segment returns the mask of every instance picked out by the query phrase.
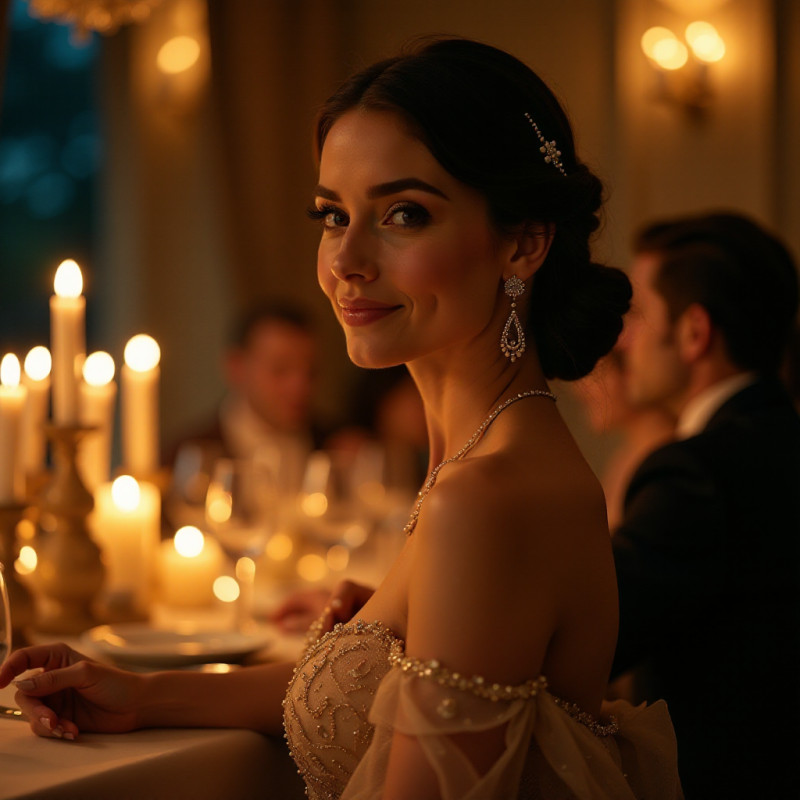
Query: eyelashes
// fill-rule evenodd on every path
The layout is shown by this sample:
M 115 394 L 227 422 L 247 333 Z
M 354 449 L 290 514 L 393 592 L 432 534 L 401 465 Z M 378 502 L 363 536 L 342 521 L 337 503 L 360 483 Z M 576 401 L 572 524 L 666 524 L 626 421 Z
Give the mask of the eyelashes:
M 408 229 L 420 228 L 426 225 L 431 219 L 431 214 L 422 206 L 416 203 L 406 201 L 393 204 L 387 211 L 381 221 L 382 225 Z M 347 214 L 336 206 L 326 204 L 320 207 L 312 206 L 306 210 L 307 216 L 312 220 L 322 222 L 325 228 L 330 229 L 345 227 L 349 222 L 349 218 Z
M 338 217 L 345 220 L 348 216 L 338 208 L 330 205 L 325 205 L 319 208 L 312 206 L 306 210 L 307 216 L 312 220 L 324 223 L 324 227 L 339 227 L 343 223 L 335 224 L 329 224 L 327 219 Z

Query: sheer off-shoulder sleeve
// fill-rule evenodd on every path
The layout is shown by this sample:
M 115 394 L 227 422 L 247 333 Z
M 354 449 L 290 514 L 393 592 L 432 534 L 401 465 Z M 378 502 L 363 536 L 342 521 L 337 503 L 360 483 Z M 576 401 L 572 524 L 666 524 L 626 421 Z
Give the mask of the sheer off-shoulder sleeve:
M 637 708 L 619 701 L 609 705 L 610 714 L 599 721 L 549 694 L 543 676 L 518 686 L 504 686 L 452 672 L 433 661 L 423 662 L 403 656 L 396 648 L 390 658 L 392 666 L 379 685 L 368 719 L 374 727 L 373 740 L 347 784 L 340 800 L 375 800 L 382 797 L 393 733 L 399 732 L 416 737 L 438 779 L 442 800 L 513 800 L 603 800 L 675 800 L 682 797 L 677 772 L 677 757 L 674 735 L 665 704 Z M 452 735 L 482 731 L 503 726 L 505 731 L 505 747 L 499 758 L 481 775 L 459 747 Z

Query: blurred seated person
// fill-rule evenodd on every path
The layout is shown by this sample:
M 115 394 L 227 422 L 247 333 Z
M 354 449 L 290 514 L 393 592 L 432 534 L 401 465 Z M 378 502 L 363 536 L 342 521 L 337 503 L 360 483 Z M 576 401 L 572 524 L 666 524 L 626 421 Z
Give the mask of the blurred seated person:
M 385 486 L 416 493 L 426 476 L 428 456 L 427 430 L 422 400 L 405 364 L 378 370 L 361 370 L 353 388 L 345 423 L 326 443 L 329 449 L 350 453 L 354 459 L 367 448 L 377 444 L 382 452 L 382 473 L 380 478 Z
M 299 488 L 308 454 L 320 444 L 322 436 L 312 419 L 312 402 L 318 363 L 318 343 L 310 321 L 302 311 L 287 305 L 265 304 L 257 306 L 240 321 L 224 360 L 224 372 L 228 389 L 212 418 L 180 439 L 174 446 L 166 463 L 173 464 L 187 446 L 196 445 L 208 456 L 248 458 L 267 450 L 278 461 L 281 480 L 287 490 Z
M 624 351 L 619 345 L 600 361 L 590 375 L 574 383 L 578 398 L 584 407 L 589 424 L 596 434 L 606 437 L 616 436 L 616 441 L 599 477 L 606 499 L 609 528 L 612 533 L 622 520 L 625 494 L 632 475 L 643 459 L 651 452 L 671 439 L 674 433 L 675 419 L 669 412 L 658 406 L 636 404 L 629 396 Z

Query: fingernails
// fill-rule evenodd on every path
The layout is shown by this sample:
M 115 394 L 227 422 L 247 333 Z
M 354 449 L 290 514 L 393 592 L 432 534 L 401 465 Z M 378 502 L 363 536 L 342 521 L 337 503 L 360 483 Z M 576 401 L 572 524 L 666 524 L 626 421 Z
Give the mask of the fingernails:
M 29 691 L 35 688 L 35 682 L 31 679 L 22 679 L 24 680 L 15 681 L 15 686 L 23 691 Z
M 74 741 L 75 740 L 75 736 L 73 733 L 69 732 L 64 732 L 63 734 L 63 738 L 70 741 Z
M 48 717 L 43 716 L 39 718 L 39 720 L 42 725 L 49 730 L 51 730 L 52 726 L 52 722 L 51 721 Z
M 59 725 L 52 729 L 52 732 L 53 736 L 60 739 L 64 736 L 64 732 L 63 728 Z

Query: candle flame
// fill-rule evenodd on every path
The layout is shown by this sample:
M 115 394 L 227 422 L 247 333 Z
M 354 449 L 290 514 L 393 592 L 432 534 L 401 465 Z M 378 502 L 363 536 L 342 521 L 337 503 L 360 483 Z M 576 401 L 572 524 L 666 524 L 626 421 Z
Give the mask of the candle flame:
M 124 360 L 126 365 L 130 368 L 138 372 L 145 372 L 154 368 L 159 364 L 160 358 L 160 349 L 156 341 L 150 336 L 146 334 L 139 334 L 132 337 L 127 343 L 124 350 Z
M 112 357 L 107 352 L 101 351 L 96 351 L 88 356 L 85 361 L 83 367 L 83 377 L 86 383 L 93 386 L 103 386 L 108 384 L 113 380 L 115 372 L 115 365 Z
M 203 533 L 197 528 L 193 526 L 184 526 L 177 530 L 175 534 L 173 544 L 174 548 L 179 555 L 188 558 L 192 558 L 197 556 L 204 550 L 205 541 Z
M 138 482 L 131 476 L 127 475 L 123 475 L 114 480 L 111 487 L 111 493 L 113 502 L 118 509 L 124 512 L 131 512 L 137 509 L 140 501 L 140 488 Z
M 48 348 L 40 345 L 32 348 L 25 357 L 24 364 L 24 370 L 29 379 L 36 381 L 41 381 L 48 377 L 52 368 L 52 358 Z
M 77 263 L 73 259 L 68 259 L 61 262 L 55 274 L 54 285 L 55 294 L 60 297 L 71 298 L 76 298 L 81 295 L 83 288 L 83 281 L 81 271 Z
M 0 364 L 0 383 L 4 386 L 15 387 L 19 385 L 21 371 L 18 357 L 15 354 L 9 353 L 4 355 Z

